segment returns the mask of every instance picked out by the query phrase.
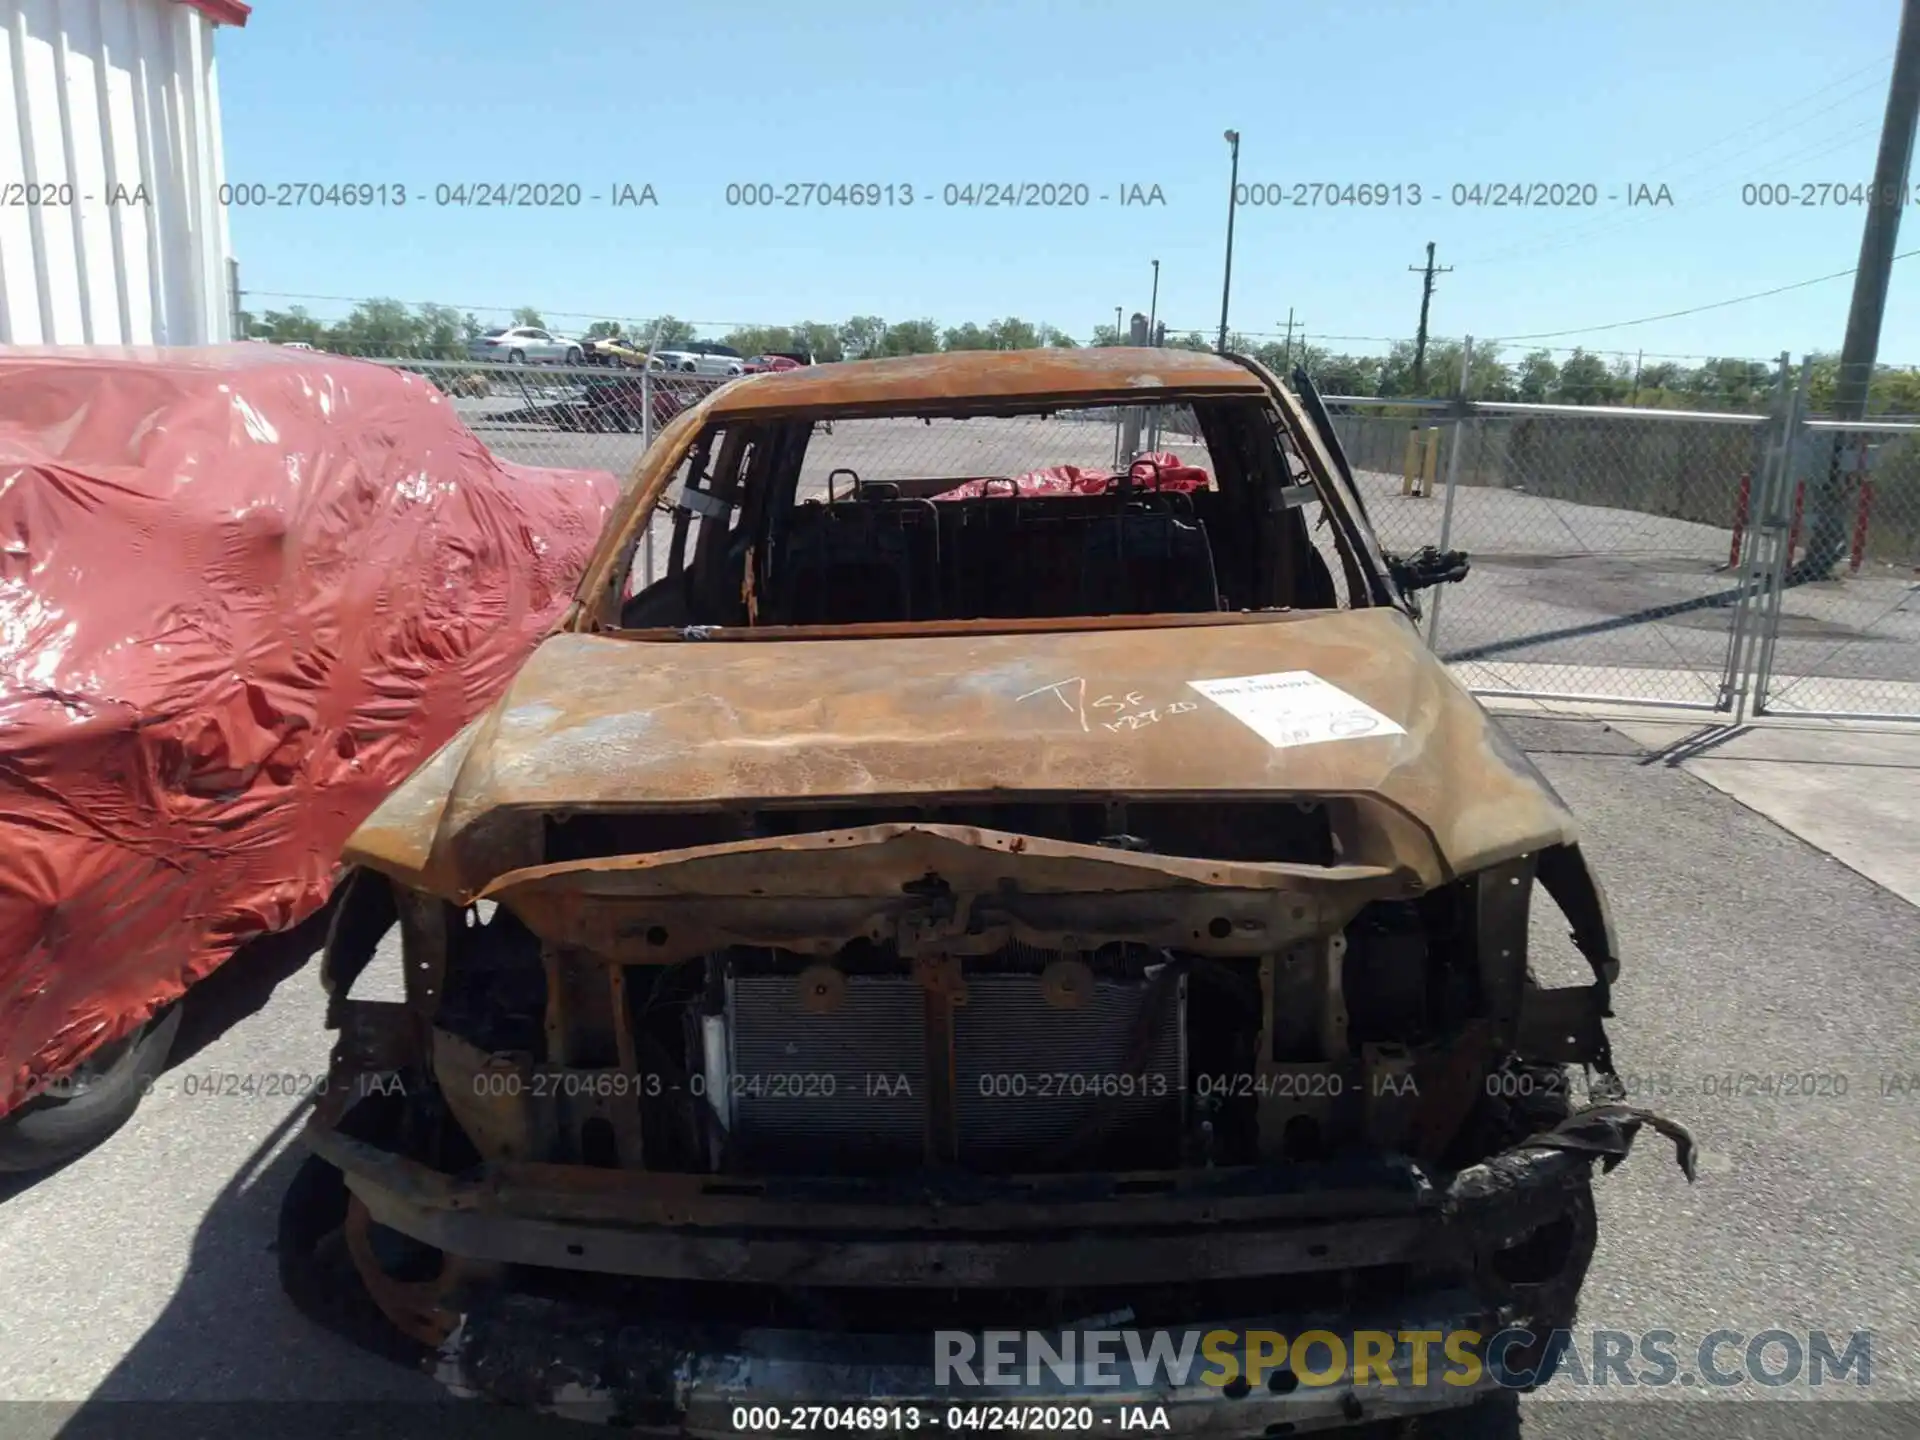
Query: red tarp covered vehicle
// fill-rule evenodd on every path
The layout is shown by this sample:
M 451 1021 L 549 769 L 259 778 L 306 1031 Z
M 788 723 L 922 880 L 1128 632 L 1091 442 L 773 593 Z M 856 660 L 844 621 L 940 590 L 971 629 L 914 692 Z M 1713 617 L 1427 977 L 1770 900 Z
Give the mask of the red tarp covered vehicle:
M 497 696 L 541 636 L 559 620 L 620 485 L 610 473 L 518 467 L 493 457 L 428 381 L 366 362 L 241 344 L 197 350 L 0 351 L 0 1118 L 0 1169 L 52 1163 L 123 1121 L 161 1060 L 179 1013 L 171 1004 L 249 938 L 296 924 L 326 902 L 343 841 L 391 789 Z

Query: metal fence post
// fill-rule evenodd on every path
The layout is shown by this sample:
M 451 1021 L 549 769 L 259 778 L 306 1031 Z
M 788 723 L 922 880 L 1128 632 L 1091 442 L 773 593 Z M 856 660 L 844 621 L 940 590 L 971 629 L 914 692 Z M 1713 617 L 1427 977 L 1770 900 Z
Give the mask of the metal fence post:
M 1789 445 L 1790 413 L 1795 391 L 1790 354 L 1783 351 L 1778 358 L 1770 421 L 1762 433 L 1757 462 L 1742 477 L 1737 492 L 1728 566 L 1736 590 L 1729 627 L 1727 656 L 1717 708 L 1728 713 L 1735 724 L 1747 721 L 1752 640 L 1758 624 L 1753 610 L 1762 590 L 1763 573 L 1759 558 L 1763 544 L 1760 526 L 1768 512 L 1778 467 L 1783 466 Z
M 1127 468 L 1139 453 L 1146 416 L 1144 407 L 1130 406 L 1125 409 L 1120 461 L 1117 469 Z M 1148 321 L 1145 315 L 1136 313 L 1131 317 L 1129 343 L 1136 347 L 1145 347 L 1149 344 Z
M 1792 566 L 1792 523 L 1789 513 L 1796 482 L 1797 462 L 1806 411 L 1813 361 L 1810 355 L 1802 360 L 1798 381 L 1784 423 L 1780 457 L 1756 530 L 1766 538 L 1766 547 L 1756 555 L 1756 570 L 1765 575 L 1757 626 L 1757 650 L 1752 679 L 1751 714 L 1757 716 L 1765 713 L 1786 582 Z
M 650 447 L 652 438 L 653 378 L 650 366 L 651 356 L 648 356 L 649 366 L 643 369 L 641 386 L 642 410 L 641 434 L 642 438 L 642 455 Z
M 1438 548 L 1444 552 L 1449 545 L 1461 454 L 1465 439 L 1469 401 L 1468 396 L 1473 350 L 1472 336 L 1466 336 L 1463 345 L 1460 379 L 1459 408 L 1454 421 L 1444 485 L 1444 498 Z M 1438 629 L 1444 586 L 1434 587 L 1427 615 L 1427 643 L 1430 649 L 1437 649 Z

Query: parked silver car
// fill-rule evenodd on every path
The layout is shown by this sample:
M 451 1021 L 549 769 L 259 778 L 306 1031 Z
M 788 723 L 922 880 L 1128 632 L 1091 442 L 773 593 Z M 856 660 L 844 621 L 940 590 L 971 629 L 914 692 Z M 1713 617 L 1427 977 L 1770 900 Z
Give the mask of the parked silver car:
M 746 357 L 731 347 L 715 342 L 689 341 L 679 348 L 654 352 L 650 362 L 651 368 L 662 368 L 673 371 L 718 376 L 735 376 L 746 373 Z
M 552 362 L 576 365 L 583 362 L 583 349 L 578 342 L 556 337 L 543 328 L 531 326 L 493 328 L 468 343 L 469 359 L 517 364 L 531 362 Z

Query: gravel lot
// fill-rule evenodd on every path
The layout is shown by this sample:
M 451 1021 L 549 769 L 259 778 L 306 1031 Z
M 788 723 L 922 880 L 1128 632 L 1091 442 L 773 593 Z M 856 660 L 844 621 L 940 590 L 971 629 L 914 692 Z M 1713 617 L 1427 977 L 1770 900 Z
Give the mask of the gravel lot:
M 1920 1069 L 1912 1044 L 1920 1029 L 1920 912 L 1689 776 L 1649 757 L 1595 721 L 1524 719 L 1509 726 L 1585 821 L 1588 848 L 1609 888 L 1627 959 L 1611 1031 L 1623 1075 L 1671 1075 L 1676 1092 L 1662 1107 L 1694 1128 L 1708 1154 L 1691 1189 L 1651 1133 L 1623 1169 L 1598 1181 L 1603 1232 L 1581 1320 L 1586 1327 L 1675 1330 L 1685 1349 L 1715 1329 L 1873 1330 L 1873 1386 L 1805 1404 L 1810 1392 L 1677 1388 L 1534 1398 L 1525 1405 L 1526 1435 L 1544 1440 L 1671 1436 L 1693 1440 L 1845 1434 L 1865 1440 L 1920 1433 L 1920 1248 L 1920 1098 L 1881 1098 L 1882 1074 Z M 0 1440 L 17 1436 L 230 1435 L 601 1434 L 465 1406 L 453 1417 L 395 1401 L 437 1401 L 429 1382 L 348 1348 L 295 1315 L 279 1293 L 270 1248 L 278 1199 L 295 1163 L 287 1143 L 299 1117 L 288 1100 L 191 1095 L 195 1076 L 320 1074 L 327 1051 L 310 926 L 238 957 L 196 996 L 177 1062 L 132 1123 L 102 1149 L 47 1177 L 0 1192 Z M 1696 1092 L 1704 1074 L 1806 1072 L 1847 1075 L 1846 1096 L 1791 1100 L 1708 1098 Z M 1548 981 L 1573 978 L 1576 960 L 1544 916 L 1535 927 Z

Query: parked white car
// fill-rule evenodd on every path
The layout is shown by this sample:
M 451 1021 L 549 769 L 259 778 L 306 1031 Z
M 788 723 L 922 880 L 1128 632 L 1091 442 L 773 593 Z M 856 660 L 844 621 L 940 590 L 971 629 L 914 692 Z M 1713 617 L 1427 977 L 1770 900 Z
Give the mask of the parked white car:
M 719 376 L 737 376 L 745 373 L 746 357 L 736 350 L 717 342 L 689 341 L 681 348 L 654 352 L 651 367 L 696 374 Z
M 556 337 L 545 329 L 531 326 L 493 328 L 468 343 L 469 359 L 517 364 L 532 362 L 551 362 L 577 365 L 583 362 L 583 350 L 578 342 Z

